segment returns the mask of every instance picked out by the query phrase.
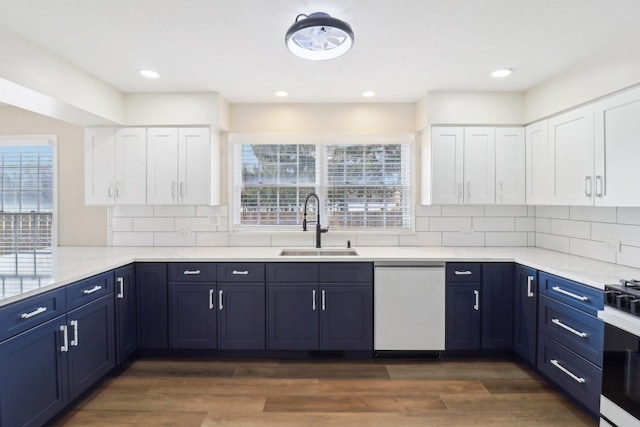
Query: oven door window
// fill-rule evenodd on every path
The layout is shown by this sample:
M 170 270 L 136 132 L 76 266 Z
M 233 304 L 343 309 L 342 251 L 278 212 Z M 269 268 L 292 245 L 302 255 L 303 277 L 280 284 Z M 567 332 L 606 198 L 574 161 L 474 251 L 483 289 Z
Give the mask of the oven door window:
M 640 420 L 640 338 L 634 335 L 605 323 L 605 338 L 603 360 L 603 377 L 602 394 L 616 404 Z

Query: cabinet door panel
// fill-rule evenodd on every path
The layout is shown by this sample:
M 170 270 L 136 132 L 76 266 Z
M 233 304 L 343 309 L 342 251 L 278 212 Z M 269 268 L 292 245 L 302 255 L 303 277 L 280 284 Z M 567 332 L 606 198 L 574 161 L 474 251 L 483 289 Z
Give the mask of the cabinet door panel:
M 169 304 L 170 348 L 195 349 L 216 349 L 217 336 L 216 301 L 216 283 L 200 283 L 196 284 L 184 283 L 169 283 Z
M 463 177 L 463 128 L 459 127 L 433 127 L 432 132 L 431 180 L 432 204 L 461 204 L 463 201 L 462 187 Z
M 537 302 L 538 298 L 537 287 L 537 270 L 517 264 L 515 268 L 514 311 L 514 351 L 526 361 L 535 366 L 536 360 L 537 320 Z
M 467 204 L 495 204 L 495 128 L 479 127 L 465 127 L 464 140 L 464 202 Z
M 371 285 L 351 285 L 346 284 L 320 284 L 321 331 L 321 348 L 327 350 L 373 350 L 373 298 Z
M 480 283 L 472 284 L 448 284 L 446 290 L 446 350 L 455 350 L 479 349 L 481 342 L 481 334 L 480 297 Z
M 69 328 L 69 367 L 70 399 L 73 400 L 104 376 L 115 366 L 115 349 L 113 297 L 109 295 L 68 313 L 67 317 Z
M 178 179 L 179 183 L 179 199 L 181 204 L 206 205 L 210 204 L 211 198 L 211 151 L 209 137 L 209 129 L 205 128 L 181 129 L 178 130 L 179 150 L 178 158 L 179 164 L 178 169 L 179 175 Z
M 136 265 L 137 289 L 138 342 L 141 349 L 164 349 L 168 348 L 168 302 L 167 265 L 163 263 L 142 263 Z
M 178 199 L 178 136 L 177 128 L 149 128 L 147 135 L 148 140 L 147 147 L 147 204 L 176 204 Z
M 559 204 L 582 205 L 593 205 L 594 185 L 593 169 L 594 165 L 594 144 L 593 105 L 586 106 L 554 117 L 548 120 L 549 139 L 553 151 L 552 155 L 554 160 L 554 186 L 553 201 Z
M 595 204 L 605 206 L 640 206 L 640 187 L 637 183 L 637 166 L 640 161 L 640 108 L 640 89 L 635 89 L 595 103 L 595 129 L 596 161 L 595 165 L 596 195 Z
M 147 165 L 146 161 L 147 153 L 147 136 L 145 128 L 125 128 L 117 130 L 115 142 L 115 196 L 117 204 L 134 205 L 139 205 L 146 204 L 146 197 Z
M 133 264 L 115 270 L 115 290 L 116 344 L 116 363 L 119 365 L 137 350 L 137 306 L 136 283 L 135 267 Z
M 85 141 L 85 204 L 90 205 L 107 205 L 114 203 L 115 191 L 113 184 L 115 176 L 115 128 L 90 128 L 86 130 Z
M 551 203 L 553 188 L 553 162 L 552 151 L 548 136 L 548 120 L 544 120 L 530 125 L 525 128 L 526 164 L 526 200 L 527 204 L 546 204 Z
M 513 286 L 514 272 L 512 263 L 484 263 L 482 270 L 482 349 L 511 349 L 513 345 Z
M 283 350 L 319 350 L 319 294 L 316 284 L 272 284 L 267 285 L 268 317 L 268 348 Z
M 495 175 L 496 187 L 496 204 L 515 205 L 521 205 L 525 203 L 525 148 L 524 127 L 514 127 L 512 128 L 496 128 L 496 145 L 495 149 L 496 155 Z
M 0 426 L 40 426 L 64 408 L 68 402 L 68 386 L 67 353 L 61 352 L 62 334 L 59 328 L 65 324 L 65 317 L 62 316 L 6 341 L 0 344 L 0 395 Z
M 265 287 L 263 283 L 255 284 L 234 283 L 230 284 L 218 284 L 219 335 L 219 349 L 224 350 L 233 349 L 264 350 L 266 346 L 265 297 Z

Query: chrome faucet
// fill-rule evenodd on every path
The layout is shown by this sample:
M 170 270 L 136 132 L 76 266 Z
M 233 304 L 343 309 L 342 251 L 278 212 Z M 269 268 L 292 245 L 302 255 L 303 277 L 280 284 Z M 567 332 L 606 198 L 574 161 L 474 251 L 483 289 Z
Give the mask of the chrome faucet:
M 320 201 L 318 195 L 314 192 L 312 192 L 307 195 L 304 205 L 303 218 L 303 231 L 307 231 L 307 206 L 310 198 L 316 198 L 317 209 L 316 213 L 317 213 L 315 224 L 316 225 L 315 248 L 321 248 L 321 233 L 325 233 L 328 232 L 328 228 L 321 228 L 320 219 Z

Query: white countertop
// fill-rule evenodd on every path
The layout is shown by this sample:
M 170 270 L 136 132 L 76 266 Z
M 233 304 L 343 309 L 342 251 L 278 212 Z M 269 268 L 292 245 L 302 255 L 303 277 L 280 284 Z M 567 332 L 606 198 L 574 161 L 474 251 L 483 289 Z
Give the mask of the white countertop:
M 44 278 L 42 287 L 26 291 L 17 295 L 5 294 L 6 298 L 0 298 L 0 306 L 74 282 L 78 280 L 134 262 L 176 262 L 199 261 L 224 262 L 267 262 L 278 261 L 282 262 L 315 261 L 433 261 L 514 262 L 551 273 L 601 289 L 608 283 L 617 283 L 620 278 L 640 278 L 640 270 L 538 248 L 514 247 L 357 247 L 358 256 L 278 256 L 282 248 L 274 247 L 164 247 L 160 248 L 146 247 L 61 247 L 53 249 L 51 256 L 51 275 Z

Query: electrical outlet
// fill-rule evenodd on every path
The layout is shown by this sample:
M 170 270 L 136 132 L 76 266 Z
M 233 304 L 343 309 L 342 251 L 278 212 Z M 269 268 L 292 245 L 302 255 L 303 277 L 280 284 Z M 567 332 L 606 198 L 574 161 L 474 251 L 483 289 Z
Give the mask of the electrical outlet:
M 215 226 L 219 226 L 220 224 L 220 216 L 218 215 L 210 215 L 209 218 L 210 225 L 211 224 Z
M 608 239 L 604 242 L 606 248 L 615 252 L 619 253 L 621 250 L 621 244 L 620 240 L 612 239 Z

